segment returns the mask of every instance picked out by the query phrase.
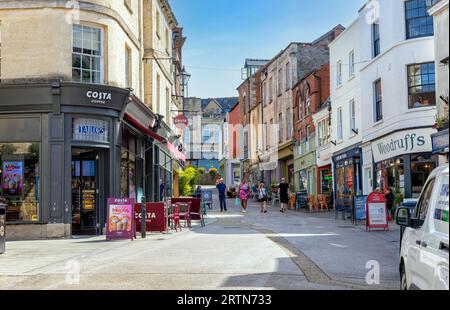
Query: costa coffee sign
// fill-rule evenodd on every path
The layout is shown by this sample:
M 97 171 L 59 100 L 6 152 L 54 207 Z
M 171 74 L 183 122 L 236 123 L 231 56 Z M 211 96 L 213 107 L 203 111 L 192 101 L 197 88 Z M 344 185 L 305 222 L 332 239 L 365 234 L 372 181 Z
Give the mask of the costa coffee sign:
M 180 115 L 174 118 L 174 123 L 175 127 L 183 130 L 184 129 L 189 126 L 189 121 L 185 115 Z
M 107 102 L 112 100 L 112 93 L 108 92 L 103 92 L 90 90 L 86 92 L 86 97 L 94 104 L 106 104 Z

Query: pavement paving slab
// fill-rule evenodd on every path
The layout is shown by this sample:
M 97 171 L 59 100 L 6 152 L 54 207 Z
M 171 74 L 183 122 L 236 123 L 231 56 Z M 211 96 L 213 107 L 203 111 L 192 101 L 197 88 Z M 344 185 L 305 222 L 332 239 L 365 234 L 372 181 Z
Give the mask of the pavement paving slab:
M 0 289 L 62 289 L 67 290 L 90 289 L 178 289 L 182 290 L 200 289 L 251 290 L 255 289 L 322 290 L 374 289 L 396 289 L 398 285 L 398 270 L 399 233 L 396 226 L 388 232 L 366 232 L 363 226 L 354 227 L 351 223 L 335 219 L 334 213 L 309 213 L 294 211 L 279 213 L 276 206 L 270 207 L 268 214 L 261 214 L 257 203 L 251 201 L 248 213 L 244 213 L 229 200 L 229 211 L 225 213 L 217 212 L 218 198 L 214 194 L 213 199 L 215 210 L 209 210 L 207 226 L 203 228 L 196 224 L 191 231 L 184 228 L 182 232 L 165 234 L 151 234 L 145 239 L 106 242 L 104 236 L 70 239 L 8 242 L 6 254 L 0 256 Z M 367 264 L 370 260 L 380 263 L 380 285 L 370 286 L 366 285 Z

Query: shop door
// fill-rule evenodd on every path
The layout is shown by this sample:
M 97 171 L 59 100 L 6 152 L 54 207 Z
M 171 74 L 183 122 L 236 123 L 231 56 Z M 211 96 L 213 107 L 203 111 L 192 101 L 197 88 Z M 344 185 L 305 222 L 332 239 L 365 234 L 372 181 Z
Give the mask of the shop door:
M 98 152 L 92 151 L 85 152 L 81 151 L 74 151 L 72 155 L 72 235 L 96 235 L 98 226 L 98 195 L 99 191 L 98 182 L 98 166 L 99 156 Z

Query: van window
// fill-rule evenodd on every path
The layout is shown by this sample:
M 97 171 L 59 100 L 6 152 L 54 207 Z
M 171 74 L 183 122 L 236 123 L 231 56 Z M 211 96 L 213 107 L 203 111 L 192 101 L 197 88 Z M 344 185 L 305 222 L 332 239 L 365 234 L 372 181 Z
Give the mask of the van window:
M 417 223 L 416 228 L 419 228 L 424 224 L 429 208 L 432 197 L 433 189 L 434 189 L 435 179 L 433 179 L 428 182 L 423 192 L 419 202 L 417 205 L 415 212 L 415 219 L 417 219 Z
M 434 214 L 434 225 L 437 232 L 443 233 L 448 235 L 449 231 L 449 175 L 442 175 L 440 178 L 440 184 L 438 185 L 438 189 L 435 209 Z

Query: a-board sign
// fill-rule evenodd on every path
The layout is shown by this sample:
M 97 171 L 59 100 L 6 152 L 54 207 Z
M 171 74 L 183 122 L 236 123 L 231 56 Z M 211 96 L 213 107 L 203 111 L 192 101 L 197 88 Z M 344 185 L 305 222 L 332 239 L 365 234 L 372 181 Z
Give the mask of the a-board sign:
M 388 217 L 387 205 L 387 201 L 384 194 L 380 192 L 373 192 L 367 197 L 366 208 L 366 229 L 370 230 L 373 229 L 382 229 L 389 230 Z
M 366 220 L 366 205 L 368 196 L 355 196 L 354 199 L 355 216 L 355 220 L 359 221 Z
M 106 238 L 107 240 L 128 239 L 133 240 L 134 234 L 134 208 L 135 200 L 127 198 L 109 198 L 107 201 L 107 221 Z

